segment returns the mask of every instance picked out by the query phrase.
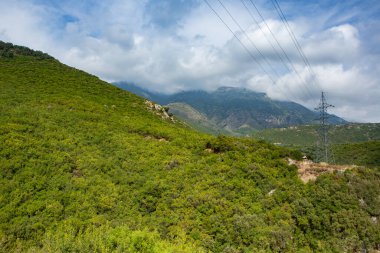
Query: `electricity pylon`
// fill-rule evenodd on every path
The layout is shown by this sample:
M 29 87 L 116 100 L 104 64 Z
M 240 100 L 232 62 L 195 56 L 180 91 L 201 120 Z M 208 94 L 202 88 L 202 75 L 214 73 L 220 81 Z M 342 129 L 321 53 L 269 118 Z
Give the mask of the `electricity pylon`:
M 322 160 L 327 163 L 329 162 L 329 147 L 328 134 L 328 130 L 329 126 L 328 119 L 331 116 L 327 113 L 327 109 L 331 107 L 335 107 L 332 105 L 327 103 L 326 100 L 325 94 L 322 90 L 321 97 L 321 99 L 319 104 L 317 108 L 314 109 L 318 111 L 319 111 L 319 117 L 318 119 L 320 123 L 319 129 L 320 133 L 319 146 L 320 144 L 319 160 Z

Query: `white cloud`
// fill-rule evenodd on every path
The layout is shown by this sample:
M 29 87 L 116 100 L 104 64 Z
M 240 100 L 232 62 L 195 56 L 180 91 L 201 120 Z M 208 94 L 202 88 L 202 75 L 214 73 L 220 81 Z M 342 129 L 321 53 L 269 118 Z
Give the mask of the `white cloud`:
M 314 62 L 323 64 L 328 63 L 348 63 L 354 61 L 358 56 L 360 45 L 359 35 L 357 29 L 351 25 L 345 24 L 344 25 L 333 27 L 321 33 L 316 34 L 312 36 L 310 41 L 305 46 L 305 54 Z
M 268 9 L 264 13 L 267 23 L 296 68 L 297 75 L 289 63 L 285 66 L 279 60 L 267 40 L 276 45 L 264 23 L 259 25 L 267 33 L 266 37 L 241 6 L 232 1 L 226 2 L 227 6 L 240 23 L 246 30 L 249 40 L 243 32 L 238 35 L 255 58 L 270 75 L 268 77 L 206 5 L 183 9 L 184 14 L 173 17 L 173 25 L 168 25 L 171 19 L 153 18 L 154 10 L 147 14 L 144 9 L 148 1 L 129 1 L 115 0 L 105 3 L 95 2 L 90 6 L 83 3 L 78 6 L 76 1 L 63 1 L 58 9 L 53 6 L 32 4 L 28 1 L 17 0 L 12 2 L 0 0 L 0 39 L 48 52 L 67 64 L 87 71 L 109 81 L 130 81 L 150 89 L 163 92 L 175 92 L 180 90 L 201 89 L 211 90 L 221 86 L 235 86 L 246 87 L 266 93 L 273 98 L 282 99 L 290 98 L 311 108 L 316 107 L 320 89 L 326 91 L 332 103 L 336 104 L 335 112 L 344 117 L 361 121 L 380 121 L 380 103 L 378 99 L 380 82 L 377 74 L 380 68 L 380 56 L 372 53 L 375 50 L 364 50 L 365 40 L 361 35 L 360 27 L 346 23 L 329 27 L 322 27 L 327 17 L 315 17 L 307 20 L 301 16 L 289 23 L 301 44 L 318 78 L 319 85 L 313 84 L 311 74 L 306 68 L 282 23 Z M 251 39 L 267 60 L 280 76 L 275 75 L 251 44 Z M 236 27 L 216 2 L 212 2 L 231 27 Z M 65 20 L 64 15 L 73 16 L 72 20 Z M 376 35 L 373 35 L 372 42 L 376 40 Z M 279 54 L 283 53 L 277 48 Z
M 19 44 L 31 46 L 35 49 L 42 49 L 46 50 L 52 42 L 47 33 L 48 32 L 44 23 L 45 22 L 43 18 L 44 8 L 35 6 L 21 1 L 0 1 L 0 39 L 7 41 L 11 41 Z

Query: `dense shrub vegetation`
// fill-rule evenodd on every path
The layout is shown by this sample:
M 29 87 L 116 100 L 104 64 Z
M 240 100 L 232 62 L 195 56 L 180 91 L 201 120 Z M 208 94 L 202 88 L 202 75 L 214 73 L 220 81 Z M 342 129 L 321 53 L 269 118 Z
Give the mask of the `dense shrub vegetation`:
M 354 123 L 356 124 L 351 124 L 331 126 L 328 133 L 329 141 L 331 145 L 331 162 L 339 164 L 352 164 L 373 167 L 380 167 L 380 123 L 370 123 L 366 124 L 362 123 Z M 275 143 L 282 146 L 289 147 L 300 150 L 313 160 L 318 161 L 318 154 L 321 154 L 317 147 L 318 138 L 319 138 L 317 125 L 312 125 L 308 126 L 300 126 L 287 128 L 273 129 L 268 129 L 254 133 L 254 137 Z
M 81 71 L 66 66 L 49 57 L 44 59 L 28 54 L 17 53 L 11 58 L 0 57 L 0 252 L 247 252 L 357 252 L 363 249 L 377 249 L 380 243 L 380 173 L 378 169 L 360 168 L 342 173 L 326 174 L 307 184 L 299 180 L 296 167 L 287 165 L 286 156 L 299 157 L 299 153 L 251 139 L 204 135 L 188 129 L 180 123 L 163 118 L 145 105 L 143 99 L 117 88 Z
M 22 46 L 13 45 L 12 43 L 7 43 L 0 41 L 0 58 L 12 58 L 16 55 L 33 56 L 37 59 L 42 59 L 40 60 L 47 59 L 52 59 L 54 58 L 47 54 L 40 51 L 38 51 L 32 50 L 26 47 Z
M 339 164 L 352 164 L 365 166 L 370 167 L 380 167 L 380 141 L 369 141 L 371 142 L 355 143 L 334 145 L 332 149 L 335 158 L 335 162 Z
M 300 126 L 285 128 L 273 128 L 255 132 L 251 134 L 256 138 L 257 138 L 287 146 L 297 146 L 299 147 L 315 145 L 319 139 L 318 125 L 309 125 L 307 126 Z M 333 144 L 337 144 L 356 143 L 363 142 L 380 140 L 380 123 L 349 123 L 351 124 L 339 125 L 330 125 L 329 130 L 329 141 Z

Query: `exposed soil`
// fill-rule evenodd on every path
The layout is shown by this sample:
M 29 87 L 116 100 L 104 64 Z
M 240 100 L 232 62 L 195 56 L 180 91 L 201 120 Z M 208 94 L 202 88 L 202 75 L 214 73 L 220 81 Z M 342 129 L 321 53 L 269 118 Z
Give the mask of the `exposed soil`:
M 335 171 L 342 172 L 343 172 L 348 169 L 351 169 L 355 167 L 354 165 L 332 165 L 325 163 L 315 163 L 312 161 L 305 159 L 301 161 L 291 160 L 293 159 L 288 159 L 289 165 L 295 165 L 299 168 L 298 169 L 299 176 L 302 181 L 306 183 L 311 180 L 314 180 L 319 176 L 324 173 L 331 173 Z

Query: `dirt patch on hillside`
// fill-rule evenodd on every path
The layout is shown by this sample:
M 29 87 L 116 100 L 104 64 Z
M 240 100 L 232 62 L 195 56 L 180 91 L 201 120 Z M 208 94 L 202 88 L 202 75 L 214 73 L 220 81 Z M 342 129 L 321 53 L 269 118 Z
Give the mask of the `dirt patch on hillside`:
M 331 173 L 335 171 L 339 172 L 343 172 L 346 170 L 354 168 L 356 166 L 350 165 L 332 165 L 325 163 L 315 163 L 312 161 L 305 159 L 301 161 L 291 160 L 293 159 L 288 159 L 289 165 L 296 165 L 298 169 L 298 173 L 301 180 L 306 183 L 311 180 L 314 180 L 319 176 L 324 173 Z

